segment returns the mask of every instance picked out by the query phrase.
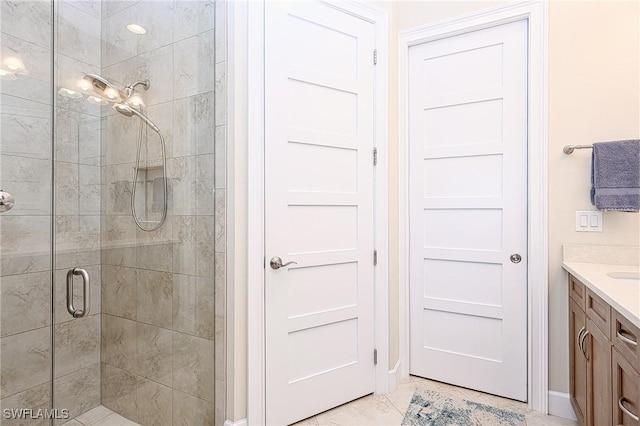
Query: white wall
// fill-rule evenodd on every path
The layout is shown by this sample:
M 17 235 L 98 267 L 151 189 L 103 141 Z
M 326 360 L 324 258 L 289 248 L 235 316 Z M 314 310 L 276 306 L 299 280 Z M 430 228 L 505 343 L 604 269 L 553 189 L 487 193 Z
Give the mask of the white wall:
M 398 2 L 397 21 L 398 32 L 399 31 L 466 14 L 487 8 L 492 7 L 505 2 L 504 0 L 490 1 L 464 1 L 450 0 L 430 1 L 426 0 L 420 1 L 408 1 L 402 0 Z
M 563 154 L 562 147 L 567 144 L 589 144 L 593 142 L 640 137 L 640 3 L 600 1 L 590 2 L 553 2 L 549 6 L 549 284 L 549 308 L 550 358 L 549 384 L 552 391 L 568 392 L 568 328 L 566 273 L 561 269 L 562 243 L 596 244 L 640 246 L 640 215 L 627 213 L 603 213 L 603 233 L 575 233 L 575 210 L 594 210 L 589 200 L 590 150 L 577 151 L 570 155 Z

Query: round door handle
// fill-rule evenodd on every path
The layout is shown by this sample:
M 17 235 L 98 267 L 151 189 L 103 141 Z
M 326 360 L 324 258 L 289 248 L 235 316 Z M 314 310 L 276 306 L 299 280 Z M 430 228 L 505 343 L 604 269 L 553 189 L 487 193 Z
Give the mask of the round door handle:
M 515 264 L 520 263 L 522 259 L 521 255 L 516 253 L 517 254 L 512 254 L 510 257 L 510 261 Z
M 270 261 L 270 265 L 272 269 L 276 270 L 289 265 L 293 264 L 297 264 L 298 263 L 294 261 L 290 261 L 288 262 L 283 264 L 281 258 L 276 256 L 277 257 L 273 257 Z

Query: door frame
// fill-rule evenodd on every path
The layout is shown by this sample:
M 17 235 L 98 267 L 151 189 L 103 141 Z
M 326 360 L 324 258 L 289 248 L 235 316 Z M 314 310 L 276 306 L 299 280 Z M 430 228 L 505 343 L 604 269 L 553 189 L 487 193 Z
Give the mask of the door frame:
M 247 423 L 253 425 L 262 425 L 266 422 L 265 301 L 265 249 L 265 234 L 264 211 L 265 204 L 264 105 L 265 72 L 264 43 L 264 2 L 247 2 L 246 8 L 247 38 L 246 46 L 247 106 L 247 216 L 248 220 L 247 237 L 247 365 Z M 386 11 L 361 0 L 340 1 L 332 0 L 317 0 L 322 3 L 372 23 L 375 28 L 377 59 L 374 92 L 375 105 L 374 114 L 374 145 L 378 151 L 378 161 L 375 169 L 374 218 L 375 245 L 378 253 L 378 263 L 374 270 L 374 343 L 378 353 L 378 361 L 374 368 L 376 394 L 388 392 L 388 188 L 388 96 L 387 91 L 388 79 L 388 17 Z
M 400 377 L 409 377 L 410 332 L 409 327 L 409 270 L 409 236 L 409 127 L 408 94 L 409 48 L 415 45 L 521 20 L 528 21 L 528 167 L 528 269 L 527 273 L 528 289 L 527 340 L 528 352 L 527 391 L 529 408 L 546 414 L 548 410 L 548 249 L 547 188 L 548 171 L 547 92 L 547 30 L 548 14 L 546 2 L 541 0 L 526 0 L 513 2 L 399 32 L 398 65 L 399 157 L 399 277 L 400 355 Z

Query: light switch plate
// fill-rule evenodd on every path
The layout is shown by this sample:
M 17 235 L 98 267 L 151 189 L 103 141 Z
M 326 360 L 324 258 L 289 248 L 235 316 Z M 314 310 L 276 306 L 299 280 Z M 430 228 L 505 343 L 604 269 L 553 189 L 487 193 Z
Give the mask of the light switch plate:
M 602 211 L 576 211 L 576 232 L 602 232 L 603 228 L 602 217 Z

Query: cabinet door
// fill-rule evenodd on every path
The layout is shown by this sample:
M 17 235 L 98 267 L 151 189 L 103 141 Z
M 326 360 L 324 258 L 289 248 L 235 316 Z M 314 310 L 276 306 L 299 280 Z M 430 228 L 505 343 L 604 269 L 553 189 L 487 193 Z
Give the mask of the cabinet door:
M 589 289 L 587 289 L 585 303 L 585 312 L 587 316 L 599 329 L 606 337 L 608 339 L 610 339 L 611 325 L 610 327 L 611 311 L 611 307 L 602 299 Z
M 574 300 L 578 305 L 581 309 L 585 310 L 586 288 L 580 281 L 570 274 L 569 275 L 569 294 L 570 298 Z
M 613 368 L 613 396 L 612 400 L 613 408 L 613 425 L 636 426 L 640 424 L 636 419 L 638 414 L 640 414 L 640 376 L 637 372 L 615 347 L 614 349 L 612 366 Z M 624 408 L 620 408 L 620 403 Z
M 640 329 L 627 319 L 615 310 L 612 310 L 612 326 L 611 339 L 614 346 L 624 358 L 627 361 L 638 371 L 640 371 L 640 350 L 638 346 L 638 340 L 640 337 Z
M 585 347 L 588 360 L 587 365 L 587 398 L 588 402 L 587 415 L 587 426 L 604 426 L 612 424 L 612 406 L 611 355 L 611 343 L 600 329 L 589 319 L 587 319 L 587 331 L 588 335 L 583 346 Z
M 587 360 L 579 345 L 579 334 L 586 329 L 586 321 L 584 312 L 574 300 L 570 298 L 569 303 L 569 338 L 570 360 L 570 388 L 571 402 L 578 420 L 581 425 L 585 425 L 585 418 L 587 407 Z

